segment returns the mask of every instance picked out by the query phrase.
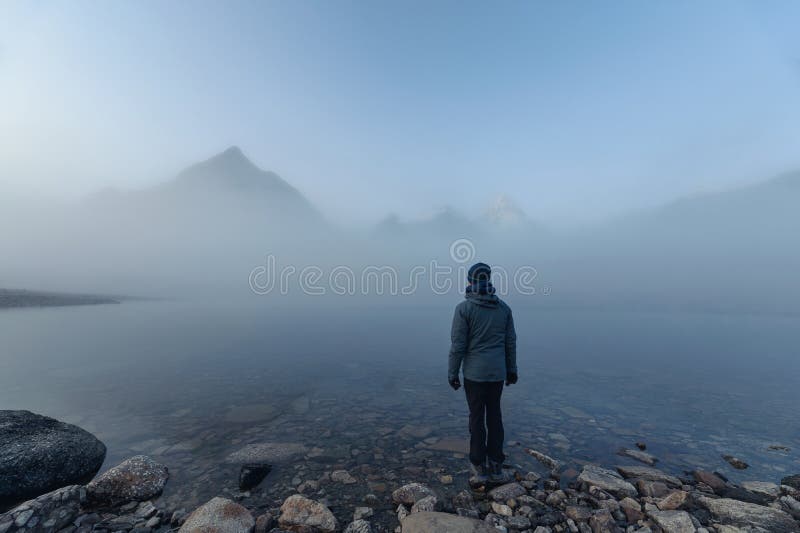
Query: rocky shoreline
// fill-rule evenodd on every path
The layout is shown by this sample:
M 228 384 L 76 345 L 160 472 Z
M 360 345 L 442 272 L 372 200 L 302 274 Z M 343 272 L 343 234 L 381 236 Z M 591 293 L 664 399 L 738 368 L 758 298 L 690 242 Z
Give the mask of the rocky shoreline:
M 195 509 L 161 496 L 169 478 L 169 467 L 143 455 L 132 457 L 84 484 L 74 484 L 42 495 L 0 514 L 0 533 L 59 531 L 66 533 L 110 532 L 239 532 L 354 533 L 492 531 L 535 533 L 664 532 L 673 533 L 800 532 L 800 475 L 785 476 L 780 484 L 769 482 L 729 482 L 722 474 L 699 469 L 676 476 L 651 466 L 657 459 L 644 450 L 646 443 L 638 443 L 640 449 L 621 450 L 620 455 L 636 459 L 641 465 L 604 466 L 586 463 L 577 470 L 567 463 L 536 449 L 524 448 L 525 455 L 534 459 L 541 469 L 526 468 L 508 461 L 506 467 L 510 482 L 495 487 L 471 483 L 465 489 L 448 493 L 428 482 L 433 474 L 442 487 L 452 486 L 467 475 L 465 470 L 451 471 L 431 459 L 419 466 L 409 465 L 404 476 L 382 476 L 370 465 L 357 465 L 342 461 L 316 471 L 305 467 L 318 458 L 319 450 L 291 443 L 248 444 L 226 460 L 239 468 L 238 491 L 220 487 L 218 495 Z M 289 463 L 296 473 L 287 488 L 291 494 L 280 499 L 266 498 L 262 502 L 257 487 L 279 482 L 269 475 L 272 463 Z M 363 496 L 353 497 L 353 488 L 364 487 Z
M 89 305 L 112 304 L 120 304 L 120 300 L 106 296 L 79 294 L 60 293 L 0 288 L 0 309 L 24 308 L 29 307 L 55 307 Z

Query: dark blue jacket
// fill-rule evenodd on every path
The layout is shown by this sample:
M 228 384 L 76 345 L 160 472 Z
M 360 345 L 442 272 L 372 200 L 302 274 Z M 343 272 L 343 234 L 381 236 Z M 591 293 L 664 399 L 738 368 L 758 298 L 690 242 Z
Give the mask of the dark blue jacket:
M 463 363 L 463 378 L 473 381 L 504 381 L 508 373 L 517 373 L 516 356 L 516 336 L 511 308 L 494 294 L 484 294 L 468 291 L 463 302 L 456 305 L 451 332 L 451 347 L 449 355 L 449 379 L 457 378 Z

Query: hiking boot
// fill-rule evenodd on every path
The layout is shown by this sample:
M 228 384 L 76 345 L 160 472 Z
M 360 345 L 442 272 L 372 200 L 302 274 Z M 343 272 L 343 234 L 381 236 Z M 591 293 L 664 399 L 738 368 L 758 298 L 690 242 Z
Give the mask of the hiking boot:
M 508 482 L 510 478 L 503 470 L 502 466 L 502 462 L 496 462 L 491 460 L 487 463 L 489 464 L 488 471 L 489 469 L 488 478 L 491 483 L 499 484 L 503 484 Z
M 476 465 L 470 462 L 470 468 L 472 475 L 469 480 L 470 486 L 478 486 L 483 485 L 488 482 L 489 478 L 487 474 L 487 469 L 485 465 Z

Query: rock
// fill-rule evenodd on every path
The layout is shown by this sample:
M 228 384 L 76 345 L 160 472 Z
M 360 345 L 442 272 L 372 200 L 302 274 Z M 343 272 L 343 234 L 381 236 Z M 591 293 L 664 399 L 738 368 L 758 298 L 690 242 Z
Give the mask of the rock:
M 132 501 L 144 501 L 159 495 L 162 491 L 169 477 L 168 468 L 146 456 L 140 455 L 129 458 L 102 474 L 89 483 L 86 487 L 89 500 L 94 502 L 117 503 Z
M 589 520 L 589 525 L 594 533 L 617 533 L 621 532 L 610 512 L 605 509 L 601 509 L 594 512 L 594 513 Z
M 374 533 L 370 523 L 365 520 L 356 520 L 351 523 L 345 528 L 344 533 Z
M 767 496 L 762 494 L 749 491 L 741 487 L 727 485 L 719 494 L 721 497 L 738 500 L 761 505 L 767 505 L 773 498 Z
M 665 511 L 652 511 L 647 515 L 666 533 L 695 533 L 696 529 L 689 514 L 685 511 L 671 510 Z
M 516 482 L 512 482 L 496 487 L 489 491 L 488 495 L 492 500 L 504 502 L 512 498 L 515 498 L 522 495 L 527 494 L 526 489 Z
M 246 508 L 230 500 L 220 497 L 216 497 L 191 513 L 180 528 L 180 533 L 250 533 L 255 526 L 255 520 Z
M 27 498 L 35 497 L 64 486 L 85 483 L 93 477 L 101 467 L 106 455 L 106 446 L 90 433 L 76 426 L 27 411 L 0 410 L 0 502 L 14 503 Z
M 708 485 L 715 492 L 719 493 L 725 490 L 726 486 L 725 481 L 715 474 L 704 470 L 697 470 L 693 472 L 693 476 L 696 481 Z
M 732 466 L 737 469 L 743 470 L 749 467 L 749 466 L 746 462 L 731 455 L 722 455 L 722 458 Z
M 454 496 L 453 495 L 452 501 L 453 507 L 458 508 L 473 509 L 475 505 L 474 499 L 470 491 L 466 490 L 462 490 Z
M 509 516 L 506 520 L 509 526 L 513 530 L 517 530 L 519 531 L 526 530 L 531 527 L 531 523 L 530 519 L 524 516 Z
M 502 516 L 509 517 L 513 515 L 513 510 L 507 505 L 497 502 L 492 502 L 491 507 L 494 513 Z
M 410 512 L 413 513 L 424 512 L 428 512 L 435 511 L 438 501 L 436 496 L 428 496 L 418 500 L 411 508 Z
M 681 487 L 682 483 L 677 477 L 668 474 L 656 468 L 641 466 L 617 466 L 617 470 L 624 478 L 638 478 L 653 481 L 658 481 L 674 487 Z
M 246 491 L 258 486 L 269 473 L 271 470 L 271 465 L 264 463 L 249 463 L 241 466 L 239 478 L 239 489 L 242 491 Z
M 468 454 L 469 452 L 469 443 L 465 438 L 447 437 L 426 446 L 427 449 L 446 452 Z
M 414 505 L 420 499 L 430 496 L 436 496 L 435 492 L 426 486 L 419 483 L 409 483 L 395 490 L 392 494 L 392 501 L 397 504 L 402 504 L 410 506 Z
M 265 513 L 258 516 L 255 520 L 255 526 L 254 533 L 266 533 L 273 529 L 275 525 L 275 519 L 271 513 Z
M 172 514 L 170 518 L 170 525 L 177 527 L 181 526 L 185 521 L 187 517 L 187 513 L 185 509 L 181 508 L 182 509 L 175 510 Z
M 138 505 L 134 514 L 137 518 L 146 519 L 150 518 L 158 512 L 158 509 L 149 501 L 145 501 Z
M 633 497 L 637 496 L 637 491 L 635 487 L 625 480 L 615 472 L 595 465 L 585 465 L 577 480 L 590 486 L 594 486 L 619 497 L 629 496 Z
M 794 518 L 800 520 L 800 502 L 791 496 L 787 495 L 781 497 L 780 500 L 784 507 Z
M 657 502 L 656 504 L 659 509 L 663 511 L 667 511 L 676 510 L 684 506 L 689 496 L 687 492 L 681 490 L 677 490 L 672 492 Z
M 421 439 L 426 437 L 433 431 L 431 427 L 427 426 L 415 426 L 410 424 L 401 428 L 399 431 L 400 434 L 405 435 L 416 437 Z
M 345 470 L 338 470 L 331 473 L 331 481 L 339 483 L 348 484 L 354 484 L 358 481 L 347 471 Z
M 396 511 L 396 515 L 399 522 L 402 522 L 409 514 L 408 508 L 405 505 L 401 504 L 397 507 Z
M 548 495 L 545 501 L 546 504 L 552 507 L 558 507 L 566 498 L 566 494 L 560 489 L 553 492 Z
M 561 467 L 560 462 L 552 458 L 547 455 L 533 449 L 525 448 L 524 451 L 535 458 L 538 461 L 549 468 L 555 470 Z
M 709 511 L 712 517 L 723 524 L 741 527 L 763 528 L 772 533 L 781 533 L 796 532 L 800 529 L 800 525 L 788 514 L 783 511 L 769 507 L 726 498 L 718 498 L 700 497 L 697 502 Z
M 772 498 L 776 498 L 780 495 L 780 490 L 777 484 L 769 482 L 753 481 L 745 481 L 740 484 L 742 488 L 751 492 Z
M 299 533 L 330 533 L 336 531 L 338 524 L 336 519 L 328 507 L 319 502 L 312 500 L 300 495 L 293 495 L 286 499 L 280 509 L 280 515 L 278 520 L 280 528 Z
M 266 442 L 247 445 L 231 454 L 224 460 L 229 463 L 263 463 L 272 464 L 282 462 L 305 453 L 307 449 L 303 444 L 288 442 Z
M 795 489 L 800 490 L 800 474 L 793 475 L 784 477 L 781 481 L 781 485 L 789 486 Z
M 82 503 L 85 502 L 86 493 L 83 487 L 76 485 L 70 485 L 45 494 L 25 502 L 3 514 L 0 514 L 0 531 L 14 531 L 18 529 L 25 529 L 31 531 L 56 531 L 69 525 L 78 517 Z
M 655 456 L 643 451 L 623 448 L 618 451 L 618 455 L 630 457 L 637 460 L 649 465 L 654 465 L 658 460 Z
M 402 520 L 401 527 L 402 533 L 497 533 L 497 530 L 492 527 L 488 524 L 479 520 L 438 512 L 420 512 L 408 516 Z
M 356 507 L 354 511 L 354 521 L 357 521 L 373 516 L 374 512 L 371 507 Z
M 620 508 L 624 513 L 628 522 L 631 523 L 635 523 L 644 517 L 641 509 L 641 505 L 635 500 L 629 497 L 627 497 L 622 499 L 619 503 Z
M 590 507 L 583 505 L 567 505 L 565 509 L 565 515 L 570 519 L 576 522 L 583 522 L 588 521 L 592 514 L 592 510 Z
M 636 486 L 639 494 L 643 496 L 655 498 L 661 498 L 667 496 L 670 491 L 669 487 L 664 483 L 657 481 L 651 481 L 643 479 L 637 479 Z

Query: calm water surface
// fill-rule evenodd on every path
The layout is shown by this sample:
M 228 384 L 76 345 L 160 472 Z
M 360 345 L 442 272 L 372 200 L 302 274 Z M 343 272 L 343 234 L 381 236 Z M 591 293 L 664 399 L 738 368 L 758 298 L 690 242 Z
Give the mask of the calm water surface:
M 453 474 L 457 481 L 443 491 L 462 489 L 466 481 L 462 449 L 466 430 L 466 408 L 462 391 L 452 392 L 445 380 L 452 300 L 436 305 L 358 306 L 346 301 L 303 306 L 262 302 L 129 302 L 121 305 L 0 311 L 0 409 L 27 409 L 76 423 L 96 434 L 109 448 L 105 469 L 134 454 L 147 453 L 168 464 L 173 474 L 164 498 L 186 506 L 223 492 L 236 493 L 236 466 L 225 462 L 227 455 L 252 442 L 291 442 L 305 445 L 315 460 L 280 465 L 251 497 L 266 509 L 293 491 L 300 481 L 315 479 L 334 468 L 348 468 L 361 482 L 342 497 L 356 501 L 366 492 L 382 493 L 404 479 L 423 478 L 435 484 L 443 473 Z M 800 472 L 800 320 L 796 317 L 555 309 L 514 306 L 519 340 L 520 384 L 505 390 L 504 405 L 508 441 L 522 444 L 509 446 L 509 460 L 529 469 L 542 469 L 521 450 L 528 445 L 577 466 L 586 461 L 616 464 L 632 462 L 615 454 L 619 449 L 644 440 L 662 468 L 677 473 L 699 466 L 720 471 L 734 480 L 777 480 L 784 475 Z M 735 471 L 719 457 L 730 452 L 752 465 L 747 471 Z M 790 451 L 770 450 L 771 445 L 788 446 Z

